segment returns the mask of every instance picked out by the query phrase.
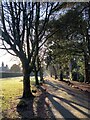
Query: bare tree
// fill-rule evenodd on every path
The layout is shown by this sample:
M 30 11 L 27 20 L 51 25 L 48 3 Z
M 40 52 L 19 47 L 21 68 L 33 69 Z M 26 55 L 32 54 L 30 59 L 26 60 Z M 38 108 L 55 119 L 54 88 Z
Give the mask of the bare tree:
M 18 57 L 19 57 L 22 64 L 23 70 L 23 97 L 26 98 L 31 97 L 32 95 L 30 88 L 30 74 L 32 71 L 35 64 L 35 61 L 38 54 L 40 48 L 47 40 L 51 35 L 52 34 L 48 35 L 50 34 L 46 32 L 49 20 L 52 18 L 52 14 L 54 17 L 58 10 L 62 9 L 63 5 L 64 6 L 64 8 L 67 3 L 51 2 L 50 4 L 49 2 L 45 3 L 35 2 L 2 2 L 1 5 L 1 12 L 2 10 L 1 19 L 1 23 L 0 21 L 1 27 L 0 29 L 2 33 L 1 39 L 2 39 L 3 49 L 7 50 L 9 53 Z

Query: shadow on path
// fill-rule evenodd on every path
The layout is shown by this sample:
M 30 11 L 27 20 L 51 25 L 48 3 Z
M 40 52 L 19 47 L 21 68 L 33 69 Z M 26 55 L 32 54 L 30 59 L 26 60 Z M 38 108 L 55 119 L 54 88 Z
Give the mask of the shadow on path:
M 88 102 L 89 104 L 90 100 L 88 99 L 89 98 L 89 95 L 87 95 L 88 98 L 83 97 L 82 94 L 85 94 L 81 92 L 82 94 L 78 94 L 76 90 L 73 90 L 72 88 L 69 88 L 69 86 L 66 87 L 63 86 L 64 85 L 58 84 L 56 83 L 54 84 L 51 82 L 50 81 L 46 81 L 46 84 L 49 84 L 51 86 L 56 89 L 55 90 L 57 90 L 63 88 L 64 90 L 61 90 L 61 91 L 64 91 L 67 92 L 69 95 L 72 95 L 73 97 L 76 97 L 81 102 L 85 101 L 85 102 Z M 68 88 L 67 88 L 68 87 Z
M 59 100 L 64 102 L 69 105 L 73 108 L 79 112 L 83 114 L 89 118 L 90 118 L 90 114 L 88 112 L 88 114 L 84 111 L 80 109 L 72 104 L 74 102 L 71 102 L 63 98 L 50 94 L 48 95 L 51 96 L 49 95 L 53 96 L 49 98 L 55 98 L 59 99 Z M 74 104 L 76 104 L 75 102 Z M 80 105 L 79 104 L 79 106 L 80 106 Z
M 90 100 L 86 99 L 88 98 L 83 98 L 83 96 L 80 96 L 79 95 L 76 90 L 76 93 L 75 91 L 71 89 L 71 90 L 67 88 L 64 87 L 66 86 L 64 86 L 60 84 L 61 85 L 57 84 L 53 84 L 52 82 L 48 81 L 45 83 L 48 84 L 53 87 L 51 88 L 53 89 L 54 87 L 56 91 L 57 90 L 63 88 L 63 91 L 68 92 L 66 93 L 73 95 L 71 96 L 75 96 L 76 101 L 79 96 L 79 102 L 79 103 L 75 102 L 73 102 L 73 101 L 58 97 L 58 95 L 56 96 L 52 94 L 48 93 L 48 95 L 49 99 L 54 103 L 52 104 L 56 104 L 56 105 L 58 109 L 61 107 L 58 107 L 60 105 L 56 102 L 58 101 L 56 101 L 52 98 L 56 98 L 67 104 L 73 108 L 77 111 L 81 113 L 87 117 L 88 118 L 90 118 L 90 113 L 89 115 L 90 110 L 89 112 L 90 108 L 89 103 Z M 87 102 L 87 105 L 89 106 L 87 106 L 83 104 L 84 102 L 83 101 Z M 85 109 L 83 110 L 82 111 L 82 107 Z M 84 111 L 86 108 L 87 110 L 88 111 Z M 82 103 L 81 104 L 80 101 L 81 99 Z
M 56 120 L 56 119 L 49 105 L 48 99 L 46 98 L 48 98 L 47 94 L 48 96 L 47 92 L 42 89 L 42 87 L 39 87 L 42 92 L 42 93 L 39 97 L 37 104 L 37 117 L 38 115 L 41 119 L 42 118 L 46 120 L 47 119 Z M 46 117 L 43 117 L 44 116 Z
M 67 109 L 64 107 L 59 103 L 55 100 L 54 101 L 53 97 L 56 97 L 51 94 L 47 92 L 45 93 L 51 103 L 58 112 L 63 116 L 64 120 L 71 120 L 69 119 L 79 120 L 79 118 L 78 118 Z M 45 102 L 45 97 L 43 98 L 44 100 Z M 52 108 L 50 108 L 51 110 L 49 111 L 52 111 Z M 41 87 L 40 89 L 42 90 Z M 55 118 L 54 117 L 54 119 L 55 119 Z
M 78 115 L 74 114 L 70 110 L 71 109 L 66 108 L 65 104 L 71 107 L 72 109 L 77 111 L 78 114 L 78 112 L 82 114 L 88 118 L 90 118 L 90 115 L 84 111 L 85 109 L 90 109 L 84 105 L 77 102 L 73 102 L 71 98 L 71 100 L 68 100 L 59 96 L 56 92 L 55 96 L 53 93 L 49 93 L 52 91 L 47 91 L 46 91 L 41 87 L 38 88 L 41 90 L 41 94 L 40 95 L 36 101 L 36 103 L 34 98 L 29 100 L 30 99 L 26 100 L 21 99 L 20 103 L 21 102 L 24 101 L 26 105 L 26 107 L 18 108 L 17 106 L 17 112 L 19 113 L 19 117 L 23 120 L 27 120 L 32 119 L 40 120 L 40 119 L 44 120 L 49 119 L 54 120 L 58 119 L 56 118 L 57 116 L 55 115 L 59 115 L 63 117 L 62 120 L 64 117 L 64 120 L 71 120 L 69 119 L 76 120 L 81 120 L 78 117 Z M 87 100 L 85 97 L 84 100 L 82 95 L 82 97 L 77 94 L 79 93 L 75 93 L 75 91 L 66 87 L 63 85 L 55 84 L 51 82 L 48 82 L 47 80 L 46 84 L 49 85 L 47 88 L 49 89 L 49 87 L 51 87 L 50 89 L 52 89 L 54 93 L 54 91 L 60 89 L 62 93 L 63 92 L 64 91 L 73 96 L 75 96 L 76 99 L 78 96 L 81 101 L 87 101 Z M 53 109 L 55 109 L 56 110 L 54 114 Z M 80 109 L 83 107 L 84 109 L 84 110 Z M 63 91 L 61 90 L 63 89 Z

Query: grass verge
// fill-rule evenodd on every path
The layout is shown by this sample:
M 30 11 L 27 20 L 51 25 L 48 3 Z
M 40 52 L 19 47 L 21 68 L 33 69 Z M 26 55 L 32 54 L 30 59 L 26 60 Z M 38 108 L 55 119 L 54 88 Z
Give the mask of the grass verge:
M 0 94 L 1 92 L 0 97 L 0 104 L 2 111 L 2 112 L 6 110 L 11 108 L 11 106 L 14 102 L 12 101 L 18 102 L 20 102 L 14 99 L 17 99 L 22 96 L 23 88 L 23 83 L 22 79 L 24 78 L 20 77 L 15 77 L 17 78 L 13 77 L 15 78 L 6 78 L 0 79 Z M 31 77 L 31 89 L 35 89 L 34 86 L 35 81 L 34 77 Z

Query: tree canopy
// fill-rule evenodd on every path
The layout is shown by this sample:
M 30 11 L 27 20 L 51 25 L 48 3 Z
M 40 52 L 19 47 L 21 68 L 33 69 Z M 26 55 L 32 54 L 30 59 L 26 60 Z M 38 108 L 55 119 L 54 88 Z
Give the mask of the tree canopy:
M 68 10 L 68 11 L 57 19 L 53 19 L 50 23 L 49 25 L 50 29 L 49 29 L 51 33 L 54 29 L 54 31 L 58 28 L 60 28 L 60 30 L 55 33 L 48 41 L 47 45 L 48 51 L 48 57 L 50 57 L 47 62 L 50 64 L 49 59 L 51 59 L 51 64 L 55 65 L 56 64 L 61 64 L 58 66 L 65 66 L 65 64 L 68 64 L 71 60 L 71 59 L 75 57 L 76 58 L 75 56 L 79 56 L 78 59 L 83 59 L 84 56 L 85 58 L 85 62 L 86 80 L 90 81 L 89 80 L 90 78 L 88 78 L 89 74 L 88 75 L 89 68 L 86 67 L 89 66 L 89 53 L 87 37 L 87 28 L 88 24 L 87 23 L 87 19 L 83 16 L 87 15 L 80 11 L 82 11 L 83 5 L 81 4 L 80 6 L 76 5 L 76 7 L 72 9 Z M 84 8 L 85 6 L 87 4 L 84 4 Z M 59 70 L 60 72 L 60 67 Z M 86 70 L 88 69 L 88 71 Z

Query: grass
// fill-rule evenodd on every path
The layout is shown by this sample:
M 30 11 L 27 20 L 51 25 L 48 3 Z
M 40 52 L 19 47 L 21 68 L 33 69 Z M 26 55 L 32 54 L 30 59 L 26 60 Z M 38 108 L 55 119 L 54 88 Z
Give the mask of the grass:
M 18 101 L 14 99 L 18 99 L 17 98 L 22 96 L 23 87 L 23 83 L 22 79 L 24 78 L 20 77 L 15 77 L 17 78 L 13 77 L 15 78 L 6 78 L 0 79 L 0 94 L 1 92 L 0 97 L 0 104 L 3 112 L 4 111 L 8 109 L 10 109 L 11 104 L 15 102 L 12 101 L 18 102 Z M 35 89 L 33 85 L 35 82 L 35 81 L 34 77 L 31 77 L 31 89 Z

